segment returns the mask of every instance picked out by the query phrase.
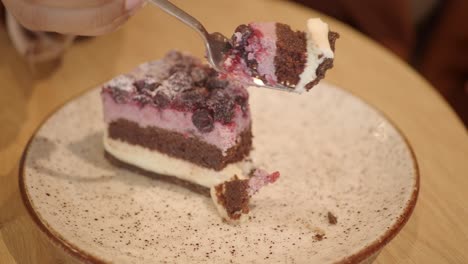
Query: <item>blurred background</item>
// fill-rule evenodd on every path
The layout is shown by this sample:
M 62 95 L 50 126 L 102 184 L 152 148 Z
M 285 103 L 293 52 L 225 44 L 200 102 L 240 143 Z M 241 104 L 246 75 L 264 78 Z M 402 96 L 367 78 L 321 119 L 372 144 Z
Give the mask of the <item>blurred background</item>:
M 331 16 L 346 23 L 383 45 L 412 66 L 430 82 L 450 104 L 468 128 L 468 0 L 368 0 L 294 0 L 297 2 Z
M 468 24 L 466 16 L 468 16 L 468 0 L 358 0 L 292 0 L 302 5 L 306 8 L 312 8 L 348 24 L 381 44 L 410 65 L 430 82 L 448 102 L 468 128 Z M 0 3 L 0 19 L 6 27 L 19 53 L 32 63 L 47 61 L 52 61 L 61 56 L 67 46 L 72 44 L 75 38 L 52 33 L 36 32 L 30 32 L 15 23 L 6 13 Z M 35 45 L 27 45 L 23 42 L 31 42 Z

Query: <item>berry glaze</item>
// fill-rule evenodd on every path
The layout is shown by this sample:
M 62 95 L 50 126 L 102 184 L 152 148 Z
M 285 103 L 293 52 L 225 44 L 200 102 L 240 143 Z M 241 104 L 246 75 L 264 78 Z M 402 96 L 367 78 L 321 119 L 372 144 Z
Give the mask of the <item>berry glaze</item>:
M 236 78 L 244 81 L 248 83 L 252 83 L 252 76 L 272 85 L 277 84 L 277 78 L 275 72 L 274 59 L 276 55 L 276 38 L 275 22 L 269 23 L 252 23 L 248 25 L 241 25 L 237 27 L 231 41 L 232 48 L 228 54 L 224 64 L 224 68 L 226 72 L 223 77 Z

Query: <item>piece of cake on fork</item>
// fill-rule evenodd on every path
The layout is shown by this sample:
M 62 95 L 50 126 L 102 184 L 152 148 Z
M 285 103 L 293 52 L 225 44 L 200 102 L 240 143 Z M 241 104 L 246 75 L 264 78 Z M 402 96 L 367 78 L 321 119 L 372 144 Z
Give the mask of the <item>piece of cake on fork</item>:
M 225 186 L 235 179 L 250 181 L 272 175 L 262 186 L 277 179 L 278 173 L 269 174 L 254 168 L 248 158 L 252 145 L 251 118 L 246 89 L 239 83 L 219 79 L 217 73 L 211 68 L 192 56 L 172 51 L 161 60 L 142 64 L 129 74 L 121 75 L 104 84 L 101 91 L 106 127 L 104 141 L 106 157 L 116 165 L 178 184 L 208 195 L 218 186 Z M 221 215 L 228 221 L 238 221 L 248 210 L 234 210 L 231 203 L 238 198 L 231 196 L 235 193 L 242 194 L 243 207 L 253 193 L 254 185 L 244 184 L 244 191 L 228 192 L 224 197 L 230 201 L 230 213 Z M 212 196 L 218 209 L 225 208 L 229 204 L 221 202 L 218 195 Z
M 333 67 L 335 43 L 340 34 L 329 30 L 328 24 L 317 18 L 307 20 L 306 31 L 296 31 L 286 24 L 274 22 L 258 22 L 238 26 L 230 41 L 231 46 L 228 50 L 223 66 L 226 76 L 243 80 L 247 83 L 264 84 L 272 86 L 281 85 L 288 91 L 303 92 L 309 90 L 323 79 L 327 70 Z

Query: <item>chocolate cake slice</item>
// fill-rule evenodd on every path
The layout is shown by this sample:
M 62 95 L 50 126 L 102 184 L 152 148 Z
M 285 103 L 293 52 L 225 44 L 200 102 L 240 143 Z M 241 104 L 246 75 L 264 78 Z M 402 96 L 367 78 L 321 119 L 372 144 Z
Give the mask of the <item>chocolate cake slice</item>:
M 307 31 L 294 31 L 288 25 L 274 22 L 262 23 L 254 23 L 238 26 L 231 40 L 231 47 L 227 53 L 224 65 L 227 78 L 243 80 L 247 83 L 265 84 L 274 86 L 280 84 L 291 90 L 298 92 L 308 91 L 324 77 L 327 70 L 333 67 L 335 42 L 339 35 L 334 32 L 329 31 L 328 25 L 319 19 L 308 19 L 307 24 Z
M 161 60 L 142 64 L 131 73 L 119 76 L 104 84 L 101 91 L 106 129 L 104 140 L 106 156 L 114 164 L 144 174 L 154 175 L 161 179 L 185 186 L 209 195 L 209 189 L 231 179 L 235 175 L 246 180 L 250 172 L 256 172 L 248 158 L 252 145 L 251 120 L 247 91 L 241 84 L 219 79 L 216 71 L 193 57 L 172 50 Z

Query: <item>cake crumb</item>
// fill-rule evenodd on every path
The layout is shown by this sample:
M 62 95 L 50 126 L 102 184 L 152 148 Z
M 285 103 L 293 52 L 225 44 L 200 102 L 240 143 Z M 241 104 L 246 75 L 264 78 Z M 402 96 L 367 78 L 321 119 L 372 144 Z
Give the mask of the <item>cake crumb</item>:
M 318 227 L 315 227 L 311 230 L 315 233 L 313 237 L 316 241 L 320 241 L 324 239 L 326 234 L 324 230 Z
M 324 234 L 316 233 L 318 234 L 315 234 L 313 238 L 317 241 L 319 241 L 323 240 Z
M 329 212 L 328 211 L 327 217 L 328 215 L 328 220 L 329 224 L 334 225 L 338 224 L 337 223 L 337 218 L 333 213 Z

